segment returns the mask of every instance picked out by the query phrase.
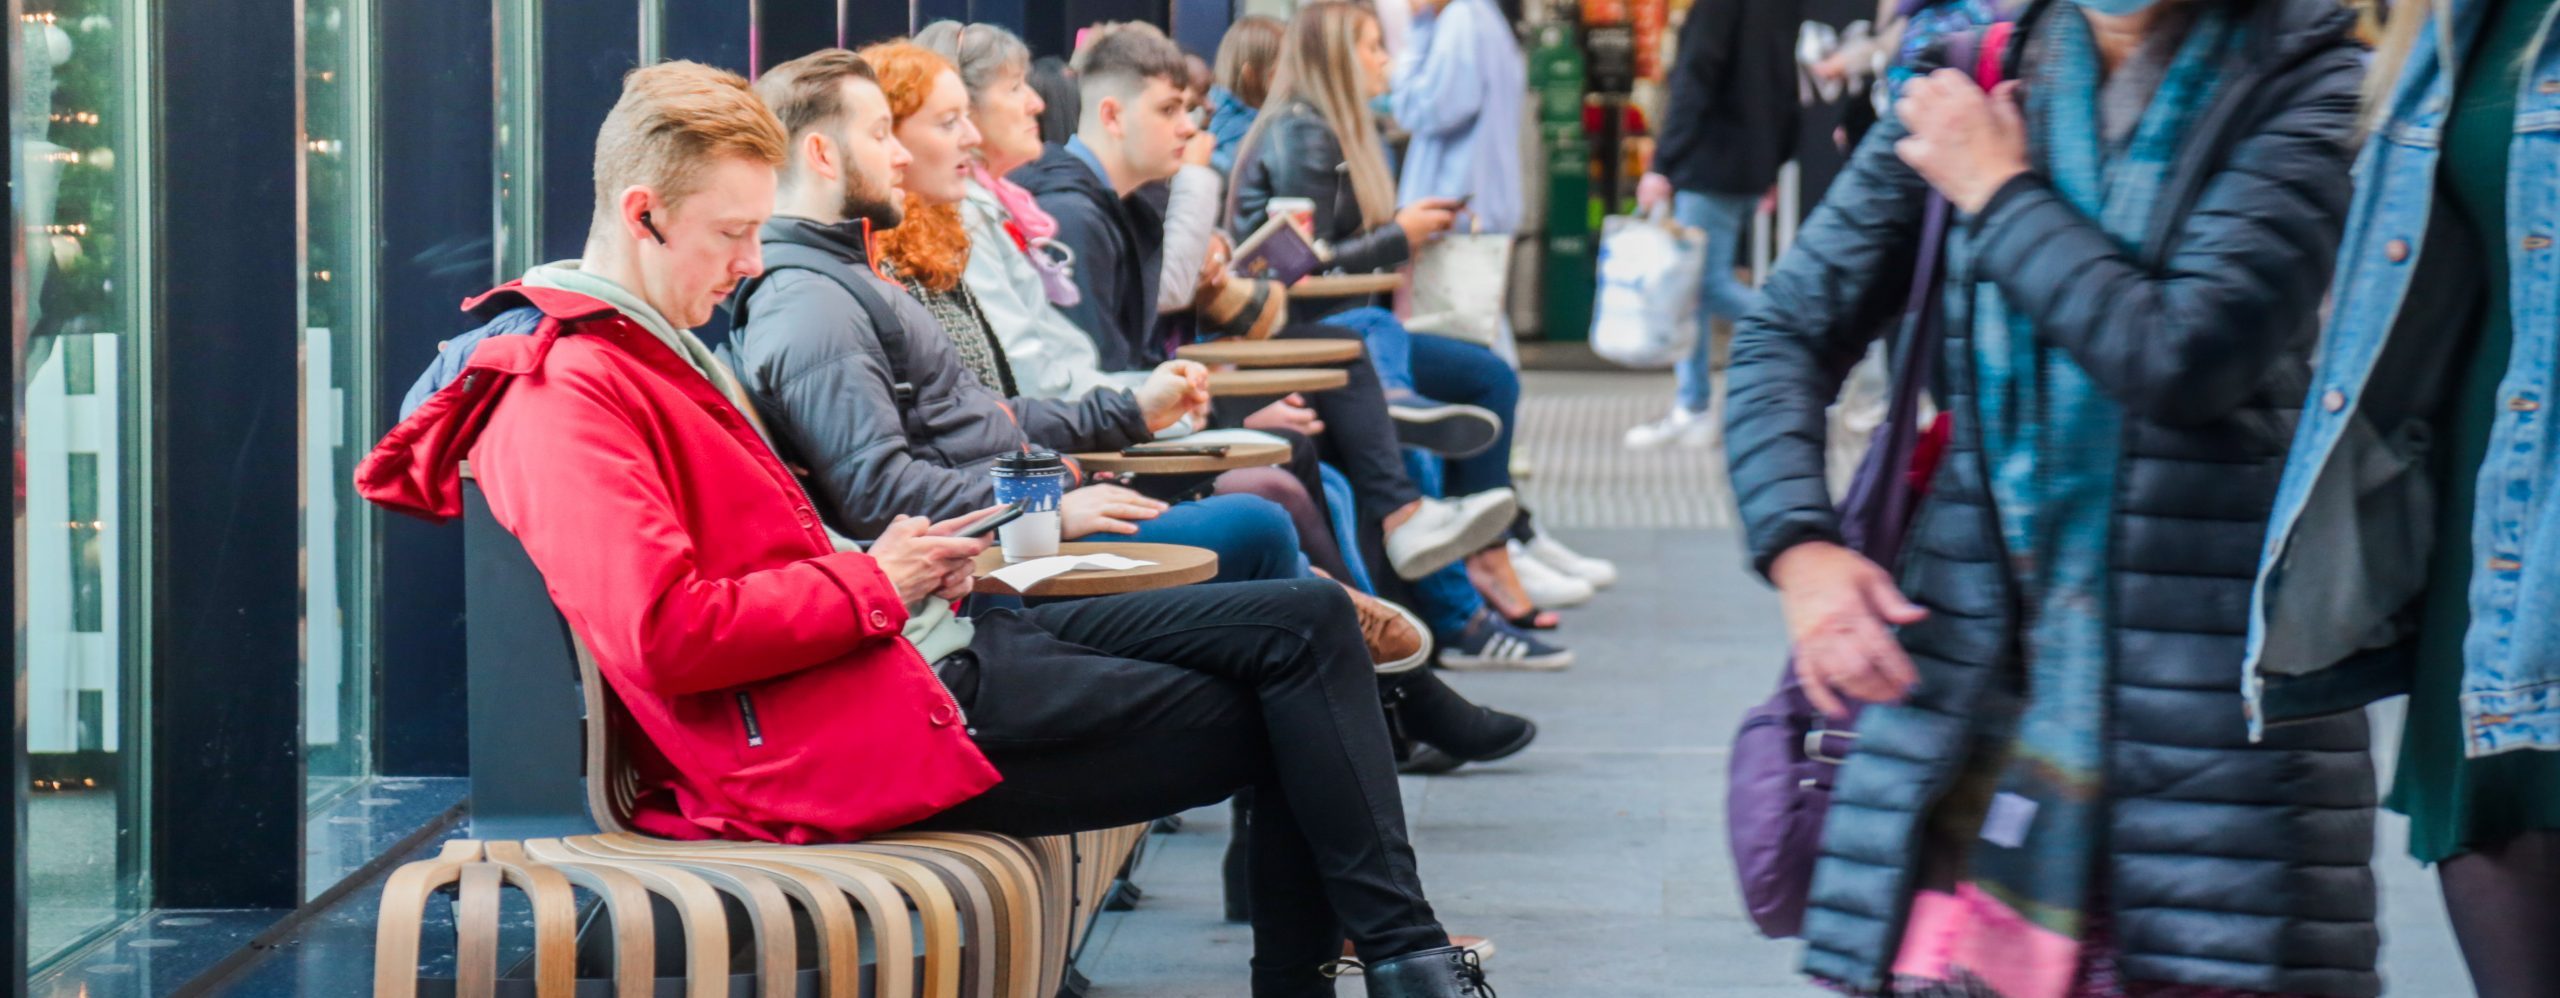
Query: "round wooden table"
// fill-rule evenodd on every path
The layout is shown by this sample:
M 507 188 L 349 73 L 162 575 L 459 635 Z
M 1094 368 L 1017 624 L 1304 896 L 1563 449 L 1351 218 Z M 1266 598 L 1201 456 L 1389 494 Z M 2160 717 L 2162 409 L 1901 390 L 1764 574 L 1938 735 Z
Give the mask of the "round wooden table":
M 1181 346 L 1175 350 L 1175 357 L 1212 365 L 1230 365 L 1241 368 L 1295 367 L 1345 363 L 1359 360 L 1365 353 L 1363 343 L 1356 339 L 1313 339 L 1257 340 L 1227 339 Z
M 991 572 L 1008 566 L 1000 547 L 992 545 L 977 558 L 975 593 L 1037 597 L 1081 597 L 1111 595 L 1168 588 L 1209 580 L 1217 573 L 1217 555 L 1211 550 L 1183 545 L 1112 541 L 1061 543 L 1059 555 L 1108 553 L 1156 564 L 1118 571 L 1078 570 L 1051 577 L 1033 586 L 1030 592 L 1018 592 L 991 576 Z
M 1303 278 L 1288 287 L 1290 297 L 1342 297 L 1391 293 L 1402 287 L 1405 279 L 1400 273 L 1361 273 L 1357 274 L 1313 275 Z
M 1286 442 L 1231 444 L 1224 457 L 1196 456 L 1125 456 L 1115 451 L 1076 454 L 1071 457 L 1089 473 L 1109 472 L 1124 475 L 1200 474 L 1283 464 L 1290 460 L 1291 448 Z
M 1251 370 L 1217 371 L 1208 375 L 1211 394 L 1224 398 L 1277 397 L 1299 392 L 1335 390 L 1348 385 L 1348 372 L 1339 368 L 1263 368 Z

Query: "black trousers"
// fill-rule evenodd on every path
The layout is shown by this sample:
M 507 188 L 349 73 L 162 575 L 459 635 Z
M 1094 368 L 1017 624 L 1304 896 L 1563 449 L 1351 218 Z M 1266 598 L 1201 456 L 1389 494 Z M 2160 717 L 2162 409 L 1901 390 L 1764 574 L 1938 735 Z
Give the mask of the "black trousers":
M 1378 961 L 1448 944 L 1424 895 L 1406 827 L 1374 675 L 1341 587 L 1319 579 L 1203 585 L 980 615 L 970 651 L 945 665 L 944 678 L 966 711 L 970 734 L 1005 779 L 989 792 L 911 827 L 1041 835 L 1138 823 L 1254 789 L 1257 800 L 1250 848 L 1254 901 L 1253 993 L 1258 998 L 1332 995 L 1318 967 L 1339 956 L 1346 935 L 1364 959 Z
M 1423 496 L 1405 472 L 1400 443 L 1375 366 L 1363 357 L 1342 366 L 1350 378 L 1346 388 L 1302 394 L 1325 427 L 1325 432 L 1317 439 L 1321 458 L 1341 470 L 1351 484 L 1362 519 L 1374 522 Z M 1292 323 L 1275 332 L 1273 339 L 1360 339 L 1356 332 L 1343 327 L 1312 323 Z M 1269 403 L 1264 398 L 1218 404 L 1221 422 L 1231 425 Z

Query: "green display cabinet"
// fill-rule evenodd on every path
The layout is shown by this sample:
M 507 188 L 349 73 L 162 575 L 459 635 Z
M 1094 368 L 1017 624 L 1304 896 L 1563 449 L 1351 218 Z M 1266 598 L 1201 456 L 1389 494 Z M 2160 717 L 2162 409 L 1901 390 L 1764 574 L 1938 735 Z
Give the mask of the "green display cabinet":
M 1558 20 L 1538 26 L 1530 58 L 1530 84 L 1538 99 L 1538 131 L 1545 157 L 1542 173 L 1547 205 L 1540 279 L 1543 333 L 1546 340 L 1586 340 L 1595 291 L 1595 250 L 1590 214 L 1592 153 L 1584 125 L 1586 61 L 1572 23 Z
M 1585 142 L 1550 144 L 1546 172 L 1550 208 L 1544 238 L 1542 315 L 1545 340 L 1587 340 L 1596 290 L 1596 245 L 1588 207 L 1591 198 L 1590 155 Z

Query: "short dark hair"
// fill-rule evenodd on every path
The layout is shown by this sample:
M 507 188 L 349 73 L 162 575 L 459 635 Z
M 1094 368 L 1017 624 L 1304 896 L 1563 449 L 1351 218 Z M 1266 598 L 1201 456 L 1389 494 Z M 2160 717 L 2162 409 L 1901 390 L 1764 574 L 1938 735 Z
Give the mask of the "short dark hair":
M 1183 50 L 1153 25 L 1142 22 L 1115 22 L 1097 26 L 1086 46 L 1074 56 L 1071 67 L 1089 105 L 1105 95 L 1127 100 L 1144 87 L 1146 80 L 1159 79 L 1179 89 L 1188 85 L 1190 73 Z
M 850 77 L 878 82 L 873 66 L 853 51 L 841 48 L 822 49 L 773 67 L 758 79 L 753 89 L 773 112 L 791 138 L 796 138 L 806 130 L 838 120 L 844 113 L 842 82 Z

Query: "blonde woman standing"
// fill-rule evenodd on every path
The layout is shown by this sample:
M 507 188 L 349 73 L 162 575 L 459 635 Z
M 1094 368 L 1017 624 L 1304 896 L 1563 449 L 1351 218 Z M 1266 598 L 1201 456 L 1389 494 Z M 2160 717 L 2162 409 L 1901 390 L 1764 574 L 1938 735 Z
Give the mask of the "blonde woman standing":
M 2540 998 L 2560 991 L 2560 786 L 2560 571 L 2560 506 L 2549 499 L 2555 474 L 2549 404 L 2560 336 L 2560 47 L 2552 44 L 2560 0 L 2401 0 L 2368 81 L 2370 127 L 2324 342 L 2276 507 L 2260 578 L 2248 688 L 2259 723 L 2274 724 L 2409 693 L 2399 764 L 2386 805 L 2409 816 L 2411 855 L 2437 866 L 2451 919 L 2479 994 L 2487 998 Z M 2349 469 L 2392 469 L 2382 487 L 2358 487 Z

